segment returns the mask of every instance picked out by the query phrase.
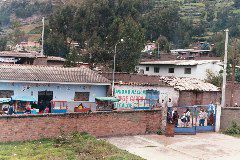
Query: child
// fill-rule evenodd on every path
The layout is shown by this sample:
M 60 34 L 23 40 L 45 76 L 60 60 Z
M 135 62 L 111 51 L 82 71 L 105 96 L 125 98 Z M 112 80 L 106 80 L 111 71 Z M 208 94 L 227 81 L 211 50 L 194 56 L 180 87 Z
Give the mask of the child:
M 186 127 L 187 117 L 186 118 L 186 113 L 185 111 L 181 117 L 181 121 L 183 122 L 183 126 Z

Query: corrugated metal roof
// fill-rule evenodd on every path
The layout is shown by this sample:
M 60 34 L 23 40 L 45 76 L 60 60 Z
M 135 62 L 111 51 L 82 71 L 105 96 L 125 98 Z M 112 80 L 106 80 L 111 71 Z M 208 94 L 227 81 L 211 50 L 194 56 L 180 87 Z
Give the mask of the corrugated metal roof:
M 104 77 L 86 67 L 65 68 L 61 67 L 40 66 L 16 65 L 0 65 L 0 81 L 5 82 L 11 81 L 18 82 L 22 82 L 49 83 L 47 82 L 51 83 L 78 84 L 99 84 L 97 83 L 106 84 L 110 84 L 110 81 Z
M 219 63 L 222 61 L 218 60 L 175 60 L 173 61 L 154 61 L 144 62 L 140 62 L 140 65 L 169 65 L 184 66 L 193 66 L 202 64 L 213 63 Z
M 205 82 L 204 81 L 193 78 L 188 78 L 170 77 L 160 77 L 160 79 L 169 85 L 174 87 L 174 89 L 181 91 L 220 91 L 220 89 L 216 86 L 212 84 Z

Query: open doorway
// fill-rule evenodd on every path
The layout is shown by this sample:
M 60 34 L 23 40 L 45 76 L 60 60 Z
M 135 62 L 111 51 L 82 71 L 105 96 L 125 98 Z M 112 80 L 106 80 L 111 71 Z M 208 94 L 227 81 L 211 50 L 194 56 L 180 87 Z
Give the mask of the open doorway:
M 40 103 L 39 106 L 39 110 L 41 111 L 45 110 L 46 107 L 49 106 L 50 112 L 51 114 L 51 102 L 53 99 L 53 91 L 39 91 L 38 94 L 38 102 Z

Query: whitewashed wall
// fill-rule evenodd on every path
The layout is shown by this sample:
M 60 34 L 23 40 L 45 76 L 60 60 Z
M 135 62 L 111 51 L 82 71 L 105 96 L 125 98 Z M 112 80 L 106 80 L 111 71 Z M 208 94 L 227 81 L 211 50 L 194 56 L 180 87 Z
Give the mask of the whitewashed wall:
M 173 89 L 175 88 L 171 87 L 161 87 L 143 86 L 136 86 L 122 85 L 119 85 L 115 86 L 115 96 L 121 100 L 119 103 L 115 104 L 115 105 L 118 109 L 123 108 L 128 108 L 137 107 L 138 105 L 138 101 L 135 99 L 142 99 L 146 98 L 146 90 L 156 90 L 160 92 L 160 97 L 159 95 L 160 102 L 163 98 L 166 102 L 170 97 L 172 99 L 175 105 L 177 105 L 178 100 L 179 96 L 179 92 Z
M 64 100 L 68 101 L 72 101 L 74 100 L 75 92 L 90 92 L 89 102 L 95 102 L 95 97 L 105 97 L 106 95 L 106 86 L 101 86 L 81 85 L 68 85 L 48 84 L 41 84 L 21 83 L 7 83 L 3 82 L 5 83 L 0 83 L 0 90 L 13 90 L 14 92 L 14 96 L 33 96 L 37 101 L 38 99 L 38 91 L 53 91 L 53 100 L 60 101 Z
M 203 80 L 206 79 L 206 72 L 208 69 L 212 71 L 216 74 L 220 72 L 219 71 L 223 68 L 221 66 L 217 64 L 207 63 L 208 64 L 204 64 L 193 66 L 183 66 L 165 65 L 141 65 L 137 66 L 139 69 L 144 71 L 144 74 L 148 75 L 152 75 L 169 76 L 182 77 L 186 77 L 195 78 Z M 186 74 L 184 73 L 185 69 L 186 68 L 191 68 L 191 74 Z M 160 68 L 159 73 L 154 73 L 154 67 L 158 67 Z M 175 69 L 174 73 L 168 73 L 169 69 L 170 68 L 175 68 Z M 146 67 L 149 67 L 149 71 L 146 71 Z

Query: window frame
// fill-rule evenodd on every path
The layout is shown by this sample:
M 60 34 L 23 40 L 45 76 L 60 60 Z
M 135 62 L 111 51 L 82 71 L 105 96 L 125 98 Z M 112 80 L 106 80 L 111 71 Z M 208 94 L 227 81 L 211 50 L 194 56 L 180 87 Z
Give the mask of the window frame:
M 160 67 L 156 67 L 155 65 L 154 69 L 154 73 L 160 73 Z M 157 69 L 157 70 L 156 71 L 156 69 Z
M 169 68 L 168 69 L 168 73 L 175 73 L 175 68 L 173 67 Z M 170 72 L 171 69 L 173 69 L 173 72 Z
M 192 68 L 188 67 L 184 68 L 184 74 L 192 74 Z M 189 73 L 189 71 L 190 71 L 190 72 Z
M 79 101 L 88 102 L 90 99 L 90 92 L 75 92 L 74 97 L 74 101 Z M 84 95 L 86 96 L 85 99 L 83 95 L 82 100 L 81 98 L 81 93 L 82 95 L 86 94 L 88 95 Z M 88 98 L 86 99 L 85 100 L 86 97 Z M 76 95 L 79 94 L 78 96 Z
M 146 71 L 149 71 L 150 70 L 149 66 L 146 66 Z

